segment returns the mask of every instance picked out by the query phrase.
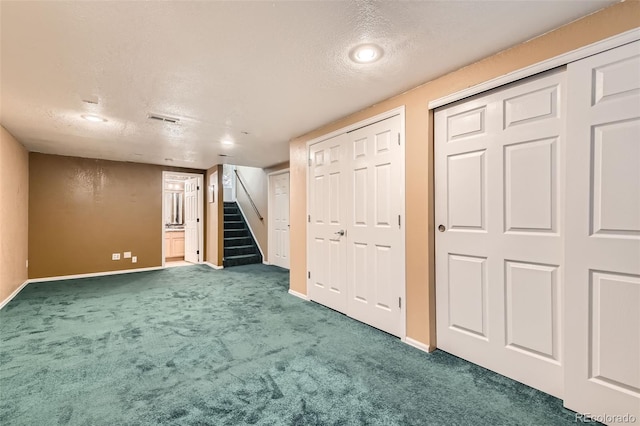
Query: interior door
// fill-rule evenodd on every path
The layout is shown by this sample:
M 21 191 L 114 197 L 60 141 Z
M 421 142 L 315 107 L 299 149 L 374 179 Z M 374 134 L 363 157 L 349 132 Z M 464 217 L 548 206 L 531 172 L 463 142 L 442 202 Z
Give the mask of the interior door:
M 272 212 L 273 217 L 270 219 L 272 228 L 272 238 L 269 244 L 271 254 L 269 260 L 271 264 L 284 268 L 289 269 L 290 265 L 289 254 L 289 182 L 290 174 L 288 172 L 270 176 L 270 191 L 272 191 L 272 199 L 273 203 Z
M 199 263 L 200 259 L 199 248 L 200 235 L 199 234 L 199 185 L 200 178 L 195 177 L 185 180 L 185 201 L 184 205 L 185 215 L 185 260 L 194 263 Z
M 344 164 L 347 158 L 346 133 L 315 144 L 310 147 L 309 186 L 309 237 L 310 242 L 309 277 L 310 282 L 308 288 L 310 299 L 343 313 L 347 313 L 346 258 L 346 211 L 345 207 L 347 179 L 344 170 Z
M 345 205 L 347 212 L 347 222 L 348 296 L 348 315 L 354 318 L 394 335 L 402 336 L 402 300 L 404 296 L 405 268 L 403 235 L 401 217 L 404 202 L 403 159 L 400 132 L 402 123 L 400 116 L 395 116 L 348 133 L 348 181 L 346 185 L 347 201 Z
M 610 424 L 626 424 L 640 421 L 640 42 L 635 42 L 568 65 L 569 100 L 567 162 L 567 218 L 566 267 L 566 326 L 571 332 L 566 335 L 565 406 L 580 413 L 589 413 L 597 420 Z
M 563 232 L 561 220 L 563 200 L 561 158 L 564 141 L 565 76 L 562 71 L 535 77 L 493 92 L 440 109 L 435 114 L 435 151 L 436 305 L 438 345 L 441 349 L 558 397 L 563 395 L 562 352 L 562 288 Z

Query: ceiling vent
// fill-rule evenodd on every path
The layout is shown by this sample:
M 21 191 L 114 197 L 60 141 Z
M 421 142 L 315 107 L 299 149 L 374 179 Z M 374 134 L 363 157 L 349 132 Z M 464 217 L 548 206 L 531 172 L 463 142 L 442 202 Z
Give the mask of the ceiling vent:
M 148 118 L 152 120 L 156 120 L 174 124 L 178 123 L 181 119 L 173 117 L 152 113 L 148 113 Z

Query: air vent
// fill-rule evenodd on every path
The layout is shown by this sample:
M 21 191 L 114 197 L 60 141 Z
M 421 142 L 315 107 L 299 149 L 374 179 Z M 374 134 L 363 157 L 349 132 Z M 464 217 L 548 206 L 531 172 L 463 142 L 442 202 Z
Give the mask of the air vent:
M 178 118 L 151 113 L 147 115 L 149 119 L 161 121 L 174 124 L 179 122 L 181 120 Z

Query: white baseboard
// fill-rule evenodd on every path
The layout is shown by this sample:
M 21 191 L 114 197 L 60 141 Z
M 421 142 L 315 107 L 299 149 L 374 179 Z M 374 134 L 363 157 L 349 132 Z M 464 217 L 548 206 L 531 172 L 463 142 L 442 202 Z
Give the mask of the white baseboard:
M 202 263 L 208 266 L 213 269 L 220 270 L 225 268 L 222 266 L 215 265 L 212 263 L 208 262 L 204 262 Z
M 413 339 L 409 337 L 405 337 L 404 342 L 409 345 L 413 347 L 428 353 L 430 352 L 430 346 L 418 341 Z
M 289 289 L 288 292 L 290 294 L 297 297 L 302 299 L 306 301 L 309 301 L 309 297 L 308 296 L 298 292 L 291 289 Z
M 27 280 L 24 282 L 9 295 L 4 301 L 0 302 L 0 309 L 4 308 L 12 299 L 16 297 L 21 290 L 31 281 Z
M 158 270 L 166 269 L 159 265 L 158 267 L 152 267 L 121 270 L 92 273 L 81 274 L 49 277 L 29 279 L 28 283 L 45 282 L 83 278 L 99 277 L 103 276 L 124 274 Z
M 262 264 L 263 263 L 265 265 L 270 265 L 270 263 L 266 261 L 263 260 Z

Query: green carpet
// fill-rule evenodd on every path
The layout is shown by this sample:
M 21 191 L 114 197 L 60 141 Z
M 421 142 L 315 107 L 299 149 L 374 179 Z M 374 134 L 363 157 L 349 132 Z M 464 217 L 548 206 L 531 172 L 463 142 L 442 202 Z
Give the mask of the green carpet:
M 0 312 L 0 424 L 5 425 L 242 425 L 546 425 L 575 424 L 573 413 L 562 408 L 562 401 L 440 351 L 428 355 L 390 336 L 319 305 L 303 301 L 288 294 L 288 272 L 276 267 L 251 265 L 216 271 L 202 265 L 156 271 L 68 281 L 30 284 Z

